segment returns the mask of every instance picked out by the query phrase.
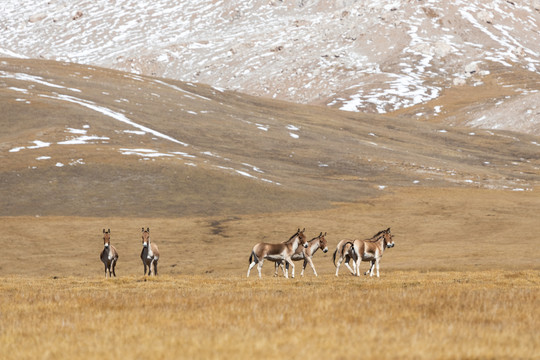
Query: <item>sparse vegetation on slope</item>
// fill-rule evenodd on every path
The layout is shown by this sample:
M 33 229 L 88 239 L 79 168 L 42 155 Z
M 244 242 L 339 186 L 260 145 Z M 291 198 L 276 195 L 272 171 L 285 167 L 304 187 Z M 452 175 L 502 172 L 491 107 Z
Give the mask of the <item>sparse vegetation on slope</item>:
M 208 215 L 307 209 L 325 207 L 336 201 L 354 201 L 378 195 L 387 188 L 398 186 L 459 186 L 528 191 L 537 186 L 540 163 L 539 140 L 528 135 L 450 127 L 404 119 L 346 113 L 325 108 L 292 104 L 256 98 L 232 92 L 223 92 L 210 87 L 140 76 L 80 65 L 42 61 L 5 59 L 0 62 L 1 79 L 0 98 L 3 108 L 0 154 L 1 167 L 0 215 L 159 216 Z

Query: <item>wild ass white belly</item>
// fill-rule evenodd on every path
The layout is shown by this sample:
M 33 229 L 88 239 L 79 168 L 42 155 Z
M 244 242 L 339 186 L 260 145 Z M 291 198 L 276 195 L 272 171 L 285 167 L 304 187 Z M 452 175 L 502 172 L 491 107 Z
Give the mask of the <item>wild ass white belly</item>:
M 362 256 L 362 260 L 364 261 L 368 261 L 375 260 L 376 257 L 375 254 L 371 253 L 364 253 Z
M 284 259 L 285 257 L 281 254 L 275 254 L 271 255 L 267 255 L 266 258 L 267 260 L 277 262 L 275 261 L 280 261 Z
M 295 254 L 290 258 L 295 261 L 303 260 L 304 258 L 304 254 L 302 253 L 300 254 Z

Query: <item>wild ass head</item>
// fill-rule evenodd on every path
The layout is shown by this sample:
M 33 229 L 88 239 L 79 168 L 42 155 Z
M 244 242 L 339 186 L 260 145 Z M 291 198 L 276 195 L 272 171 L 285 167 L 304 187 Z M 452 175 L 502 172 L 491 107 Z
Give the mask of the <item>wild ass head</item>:
M 319 241 L 319 248 L 321 248 L 324 253 L 328 252 L 327 241 L 325 238 L 325 237 L 327 234 L 325 231 L 324 236 L 322 231 L 318 237 Z
M 148 227 L 145 231 L 144 226 L 142 229 L 142 241 L 143 247 L 149 247 L 150 240 L 149 229 Z
M 107 248 L 109 247 L 110 243 L 110 229 L 107 230 L 103 229 L 103 233 L 104 247 Z
M 393 239 L 393 236 L 390 231 L 390 228 L 389 228 L 383 232 L 384 240 L 386 242 L 386 246 L 389 248 L 391 248 L 395 246 Z
M 300 229 L 298 229 L 297 234 L 299 240 L 299 244 L 306 248 L 308 247 L 308 244 L 307 239 L 304 233 L 305 231 L 305 227 L 301 232 Z

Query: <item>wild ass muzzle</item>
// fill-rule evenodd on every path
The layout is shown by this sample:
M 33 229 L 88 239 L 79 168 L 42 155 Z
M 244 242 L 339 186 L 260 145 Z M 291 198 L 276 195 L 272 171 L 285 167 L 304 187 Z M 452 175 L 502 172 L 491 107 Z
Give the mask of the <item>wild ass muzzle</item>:
M 318 276 L 312 260 L 312 258 L 315 253 L 319 248 L 322 249 L 323 253 L 327 253 L 328 251 L 327 241 L 325 237 L 327 234 L 325 231 L 324 236 L 321 231 L 320 235 L 314 238 L 307 242 L 307 247 L 298 247 L 294 254 L 290 257 L 294 261 L 299 261 L 303 260 L 303 265 L 301 273 L 301 276 L 304 276 L 304 272 L 307 264 L 309 263 L 313 271 L 315 276 Z M 281 267 L 283 272 L 288 271 L 289 264 L 285 262 L 285 270 L 283 269 L 284 261 L 275 261 L 275 272 L 274 276 L 278 276 L 278 268 Z
M 150 229 L 148 228 L 145 230 L 143 226 L 142 231 L 142 244 L 143 246 L 141 254 L 141 259 L 144 265 L 144 275 L 147 275 L 147 268 L 148 266 L 148 275 L 150 276 L 152 273 L 152 264 L 154 268 L 154 276 L 158 275 L 157 267 L 160 254 L 158 248 L 156 244 L 151 242 L 150 235 Z
M 247 273 L 247 277 L 249 277 L 251 269 L 257 264 L 258 273 L 260 278 L 262 277 L 261 272 L 262 266 L 265 259 L 268 259 L 272 261 L 284 261 L 292 266 L 292 277 L 294 278 L 295 267 L 291 257 L 294 254 L 298 247 L 307 247 L 306 238 L 304 234 L 305 229 L 302 230 L 298 229 L 296 233 L 285 242 L 276 244 L 264 243 L 258 243 L 253 248 L 249 260 L 250 264 Z M 288 278 L 288 269 L 285 272 L 285 277 Z
M 119 257 L 118 253 L 115 247 L 110 244 L 110 234 L 111 232 L 109 228 L 106 232 L 103 228 L 103 234 L 104 248 L 101 253 L 100 256 L 101 261 L 105 264 L 105 278 L 107 278 L 107 271 L 109 271 L 109 277 L 116 276 L 115 272 L 115 268 L 117 261 Z
M 360 277 L 360 265 L 361 261 L 371 262 L 370 269 L 364 274 L 366 275 L 369 273 L 372 277 L 374 266 L 376 266 L 377 272 L 377 277 L 379 277 L 379 264 L 384 252 L 385 248 L 391 248 L 395 246 L 392 235 L 389 229 L 383 230 L 376 234 L 371 239 L 363 240 L 356 240 L 352 243 L 354 252 L 356 257 L 356 275 Z
M 353 250 L 353 240 L 347 239 L 343 239 L 337 244 L 336 249 L 333 255 L 333 261 L 336 268 L 335 276 L 338 277 L 340 265 L 344 262 L 345 265 L 349 270 L 353 276 L 356 274 L 356 258 L 355 254 Z M 349 263 L 352 258 L 353 262 L 353 268 L 350 267 Z M 338 253 L 339 255 L 338 261 L 336 265 L 336 260 Z

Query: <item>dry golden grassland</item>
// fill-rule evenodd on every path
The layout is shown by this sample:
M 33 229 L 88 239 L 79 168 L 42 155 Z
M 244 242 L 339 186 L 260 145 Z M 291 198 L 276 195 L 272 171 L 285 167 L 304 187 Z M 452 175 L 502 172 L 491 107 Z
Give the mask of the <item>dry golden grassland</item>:
M 332 359 L 371 358 L 394 359 L 531 359 L 540 358 L 540 250 L 538 246 L 540 197 L 534 192 L 525 193 L 474 189 L 395 189 L 384 196 L 354 204 L 336 204 L 334 208 L 315 211 L 188 218 L 1 217 L 6 255 L 0 264 L 0 352 L 5 359 L 122 358 L 246 359 L 250 358 Z M 303 279 L 299 276 L 301 263 L 296 264 L 296 279 L 272 278 L 273 264 L 266 261 L 260 280 L 255 269 L 247 280 L 248 257 L 254 243 L 261 241 L 279 242 L 287 239 L 299 227 L 305 227 L 309 238 L 328 231 L 329 254 L 316 253 L 313 261 L 320 276 L 316 278 L 309 266 Z M 368 237 L 391 226 L 396 246 L 383 254 L 379 278 L 351 277 L 343 266 L 337 279 L 331 256 L 340 238 Z M 142 277 L 140 228 L 150 226 L 152 238 L 160 247 L 159 277 Z M 116 278 L 105 280 L 99 254 L 103 246 L 102 228 L 111 228 L 111 242 L 120 252 Z
M 387 359 L 531 359 L 539 357 L 540 303 L 540 271 L 486 271 L 476 272 L 443 272 L 387 271 L 380 279 L 328 275 L 288 280 L 270 277 L 260 280 L 253 278 L 191 275 L 148 278 L 130 276 L 109 280 L 83 277 L 51 278 L 4 277 L 0 286 L 0 305 L 1 309 L 0 342 L 3 358 L 18 359 L 88 359 L 92 358 L 155 359 L 237 359 L 260 358 L 320 359 L 378 358 Z

